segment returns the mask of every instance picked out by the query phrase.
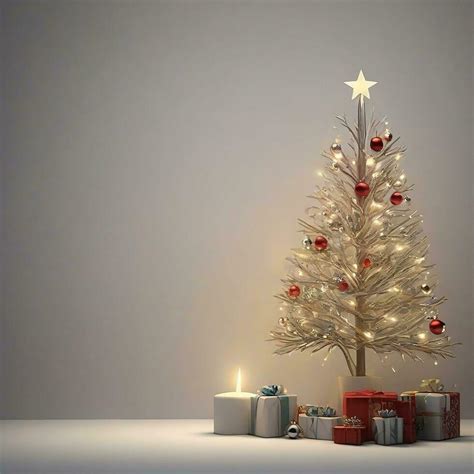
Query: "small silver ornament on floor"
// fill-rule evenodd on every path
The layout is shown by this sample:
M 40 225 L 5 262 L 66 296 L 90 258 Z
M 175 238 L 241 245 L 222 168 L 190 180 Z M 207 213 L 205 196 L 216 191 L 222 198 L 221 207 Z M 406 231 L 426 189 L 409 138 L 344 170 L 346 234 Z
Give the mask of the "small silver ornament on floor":
M 303 432 L 302 429 L 298 423 L 294 420 L 293 419 L 288 427 L 287 426 L 286 432 L 289 439 L 297 439 L 302 436 Z

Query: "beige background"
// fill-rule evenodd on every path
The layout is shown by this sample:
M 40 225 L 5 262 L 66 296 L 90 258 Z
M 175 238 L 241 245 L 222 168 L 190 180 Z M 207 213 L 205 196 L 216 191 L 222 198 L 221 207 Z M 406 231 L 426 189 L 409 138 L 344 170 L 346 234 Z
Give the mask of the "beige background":
M 335 114 L 355 112 L 345 81 L 353 80 L 362 66 L 368 79 L 380 82 L 370 91 L 379 116 L 387 115 L 395 132 L 409 148 L 405 171 L 416 186 L 412 204 L 425 214 L 425 229 L 431 240 L 431 260 L 438 264 L 442 292 L 450 299 L 441 312 L 451 336 L 464 343 L 456 359 L 439 365 L 404 363 L 395 356 L 383 365 L 371 356 L 371 371 L 386 378 L 386 389 L 413 389 L 422 377 L 439 375 L 450 389 L 456 384 L 463 394 L 463 416 L 472 417 L 471 354 L 472 332 L 472 2 L 373 1 L 253 2 L 14 2 L 3 3 L 3 183 L 2 414 L 4 418 L 211 417 L 213 393 L 232 389 L 235 369 L 242 366 L 245 390 L 253 391 L 264 383 L 283 383 L 304 402 L 335 403 L 335 375 L 347 373 L 342 357 L 335 353 L 322 368 L 322 355 L 272 356 L 272 344 L 264 340 L 279 316 L 275 298 L 290 248 L 300 244 L 296 223 L 317 180 L 313 172 L 324 162 L 318 153 L 332 141 Z

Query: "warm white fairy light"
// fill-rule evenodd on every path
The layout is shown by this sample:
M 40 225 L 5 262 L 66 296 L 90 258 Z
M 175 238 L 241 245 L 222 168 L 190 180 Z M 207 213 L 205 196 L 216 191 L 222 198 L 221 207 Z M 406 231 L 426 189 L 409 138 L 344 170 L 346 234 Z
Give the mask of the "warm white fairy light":
M 368 166 L 374 166 L 375 162 L 374 158 L 370 157 L 366 160 L 367 167 Z

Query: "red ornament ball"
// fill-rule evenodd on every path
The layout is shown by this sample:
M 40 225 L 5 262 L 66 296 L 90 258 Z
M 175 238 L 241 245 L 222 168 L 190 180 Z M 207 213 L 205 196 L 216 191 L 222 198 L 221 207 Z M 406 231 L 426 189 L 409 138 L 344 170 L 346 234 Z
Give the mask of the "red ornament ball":
M 314 244 L 315 248 L 319 251 L 324 250 L 328 247 L 328 242 L 326 238 L 322 236 L 317 236 L 315 239 Z
M 299 287 L 297 285 L 293 285 L 289 287 L 288 292 L 288 296 L 292 298 L 296 298 L 300 295 L 301 291 Z
M 364 259 L 362 264 L 364 268 L 368 268 L 371 267 L 372 263 L 371 259 L 370 258 L 366 258 Z
M 398 192 L 395 192 L 391 195 L 390 200 L 393 205 L 398 205 L 402 203 L 404 199 L 402 195 Z
M 388 142 L 390 142 L 392 139 L 392 134 L 389 129 L 385 130 L 384 135 L 384 139 Z
M 370 142 L 370 145 L 371 149 L 377 152 L 381 151 L 383 148 L 383 141 L 381 137 L 373 137 Z
M 430 331 L 434 334 L 436 335 L 440 335 L 445 332 L 446 327 L 445 323 L 438 319 L 433 319 L 435 320 L 430 321 L 429 326 Z
M 354 189 L 355 189 L 356 196 L 357 195 L 361 197 L 366 197 L 370 192 L 370 188 L 368 184 L 362 181 L 358 183 L 357 183 Z
M 341 280 L 338 285 L 338 289 L 342 292 L 346 292 L 349 288 L 349 284 L 344 280 Z

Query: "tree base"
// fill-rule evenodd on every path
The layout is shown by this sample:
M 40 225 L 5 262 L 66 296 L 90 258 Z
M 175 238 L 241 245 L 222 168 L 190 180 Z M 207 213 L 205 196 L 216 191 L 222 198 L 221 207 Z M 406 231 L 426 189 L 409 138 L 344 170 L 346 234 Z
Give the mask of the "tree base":
M 345 392 L 352 391 L 356 391 L 368 389 L 369 390 L 374 390 L 378 391 L 382 390 L 383 384 L 383 380 L 381 377 L 373 376 L 338 376 L 338 380 L 339 398 L 338 414 L 342 414 L 342 406 L 343 396 Z

